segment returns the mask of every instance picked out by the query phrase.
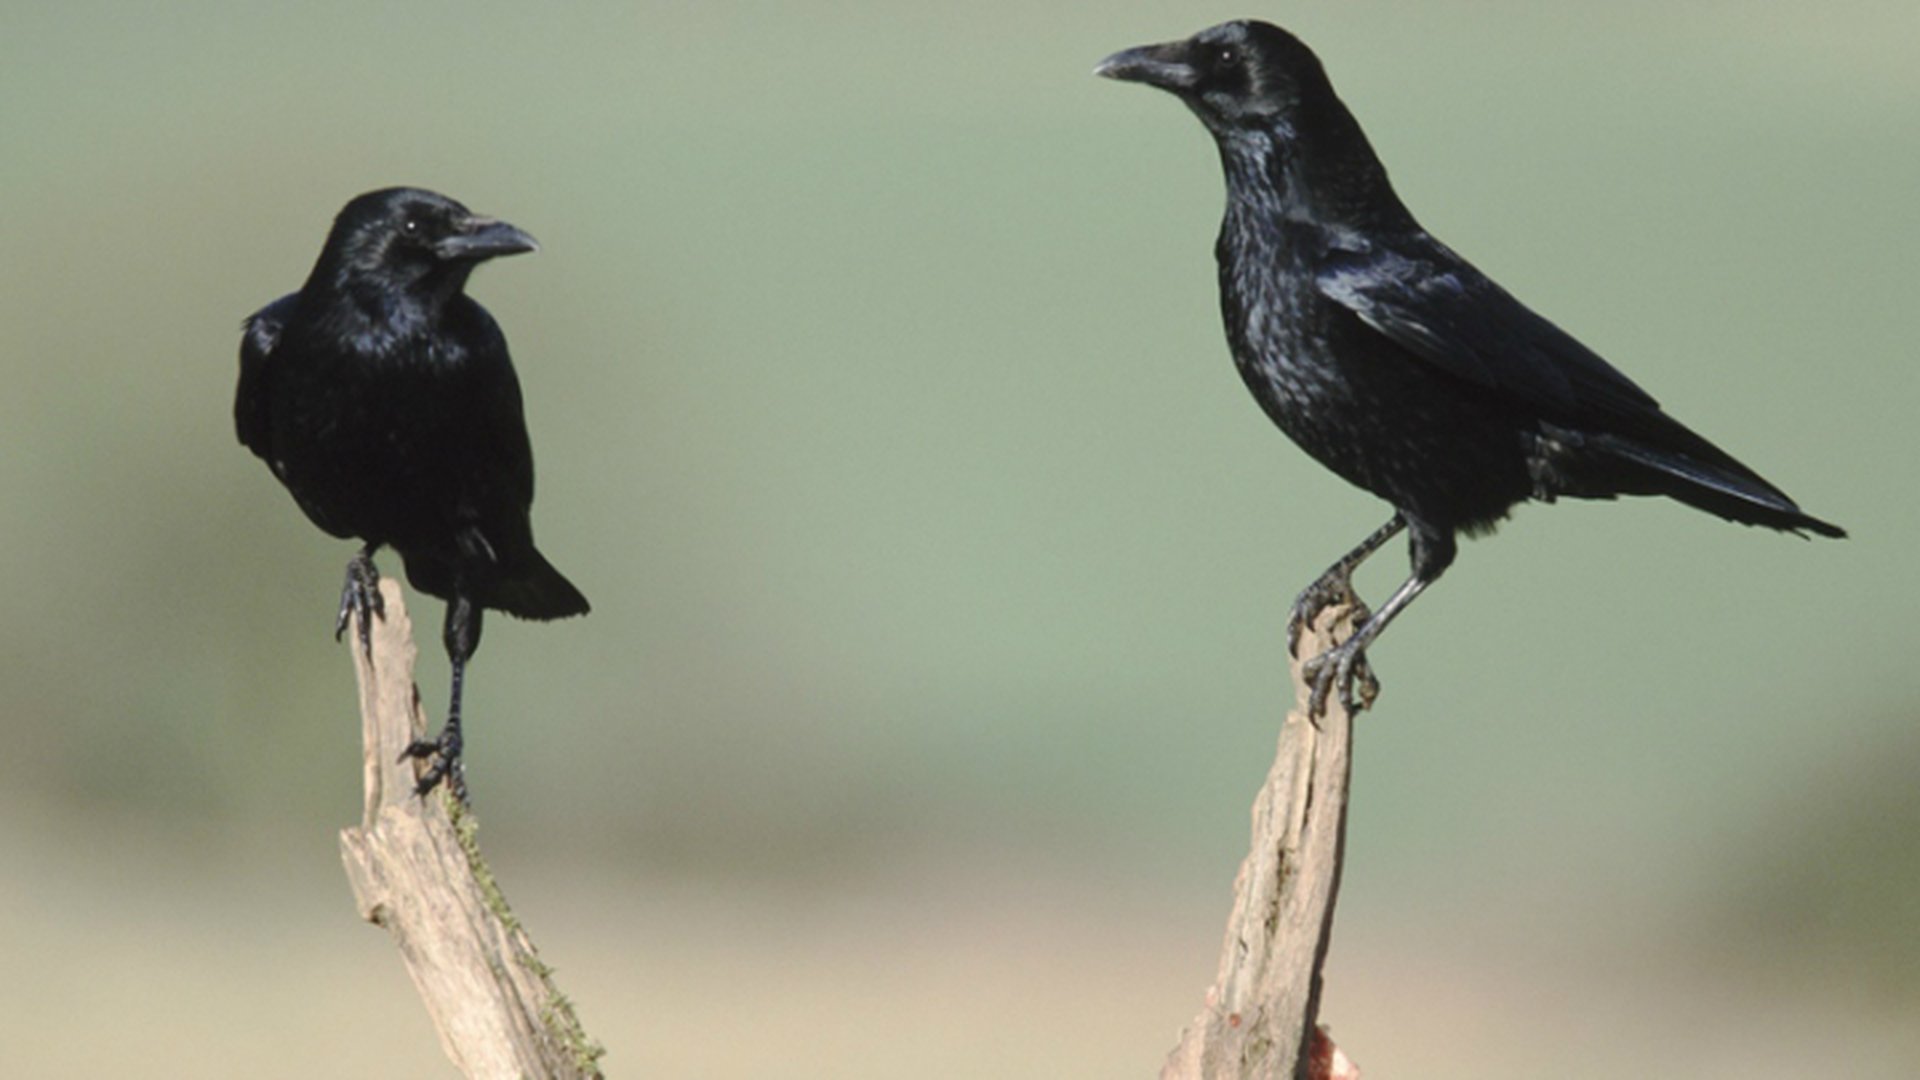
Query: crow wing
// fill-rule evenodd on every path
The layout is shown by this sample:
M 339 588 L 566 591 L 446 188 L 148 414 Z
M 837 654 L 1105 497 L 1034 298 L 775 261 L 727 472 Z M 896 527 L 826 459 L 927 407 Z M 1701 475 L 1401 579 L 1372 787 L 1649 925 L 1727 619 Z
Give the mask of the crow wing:
M 289 294 L 259 310 L 245 321 L 240 352 L 240 371 L 234 411 L 238 440 L 262 459 L 269 459 L 271 443 L 271 401 L 272 355 L 299 295 Z
M 1444 245 L 1423 235 L 1418 242 L 1391 247 L 1368 245 L 1361 251 L 1336 249 L 1322 259 L 1314 282 L 1320 294 L 1349 310 L 1370 327 L 1417 357 L 1459 378 L 1499 393 L 1543 416 L 1564 421 L 1613 421 L 1631 428 L 1659 409 L 1656 400 L 1594 352 L 1530 309 Z

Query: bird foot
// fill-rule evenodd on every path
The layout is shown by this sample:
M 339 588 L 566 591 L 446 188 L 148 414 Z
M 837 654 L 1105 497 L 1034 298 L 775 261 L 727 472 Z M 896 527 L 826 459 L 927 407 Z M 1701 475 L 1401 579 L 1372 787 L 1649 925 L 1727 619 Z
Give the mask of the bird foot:
M 376 616 L 384 621 L 384 603 L 379 590 L 380 574 L 369 556 L 363 551 L 348 562 L 334 630 L 336 641 L 341 639 L 350 621 L 358 616 L 358 636 L 364 654 L 371 658 L 371 623 Z
M 1351 716 L 1370 708 L 1380 692 L 1380 687 L 1357 640 L 1350 640 L 1344 644 L 1314 657 L 1302 664 L 1301 673 L 1312 685 L 1308 703 L 1308 719 L 1317 720 L 1325 715 L 1328 700 L 1337 685 L 1342 708 Z
M 399 759 L 402 763 L 410 759 L 428 761 L 428 767 L 419 776 L 415 786 L 416 794 L 425 797 L 444 780 L 455 798 L 464 806 L 469 803 L 461 755 L 463 739 L 457 722 L 450 721 L 435 740 L 420 739 L 413 741 L 402 753 Z
M 1347 604 L 1356 608 L 1359 618 L 1364 619 L 1366 608 L 1352 587 L 1350 573 L 1340 573 L 1335 569 L 1312 583 L 1298 595 L 1291 609 L 1287 625 L 1288 657 L 1298 658 L 1300 638 L 1324 609 L 1340 604 Z

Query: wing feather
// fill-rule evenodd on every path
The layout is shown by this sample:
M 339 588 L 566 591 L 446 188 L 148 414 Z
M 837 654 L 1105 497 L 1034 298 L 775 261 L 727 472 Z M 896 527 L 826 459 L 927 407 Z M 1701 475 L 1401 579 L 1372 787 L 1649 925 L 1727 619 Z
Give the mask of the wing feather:
M 1424 244 L 1400 249 L 1337 251 L 1323 260 L 1315 281 L 1318 291 L 1412 354 L 1460 378 L 1508 396 L 1548 418 L 1608 417 L 1623 421 L 1638 420 L 1659 409 L 1655 399 L 1595 353 L 1526 306 L 1439 242 L 1424 237 Z
M 263 459 L 269 459 L 271 442 L 271 408 L 272 356 L 286 322 L 291 313 L 298 294 L 289 294 L 259 310 L 245 321 L 240 352 L 240 370 L 234 412 L 238 441 Z

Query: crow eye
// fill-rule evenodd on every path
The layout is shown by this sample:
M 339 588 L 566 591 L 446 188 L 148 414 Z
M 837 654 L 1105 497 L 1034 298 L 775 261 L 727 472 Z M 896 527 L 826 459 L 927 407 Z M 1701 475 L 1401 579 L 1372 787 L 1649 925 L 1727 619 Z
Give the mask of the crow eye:
M 423 229 L 421 221 L 418 217 L 409 215 L 403 219 L 401 226 L 402 232 L 406 235 L 412 237 L 420 235 Z
M 1216 46 L 1214 53 L 1214 62 L 1217 67 L 1229 67 L 1237 62 L 1237 51 L 1231 46 Z

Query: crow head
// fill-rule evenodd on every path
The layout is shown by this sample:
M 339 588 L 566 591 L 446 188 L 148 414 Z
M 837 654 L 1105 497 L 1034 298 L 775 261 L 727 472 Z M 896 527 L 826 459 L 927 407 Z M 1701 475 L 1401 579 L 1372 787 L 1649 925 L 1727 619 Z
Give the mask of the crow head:
M 414 188 L 390 188 L 364 194 L 349 202 L 337 217 L 314 273 L 339 288 L 355 292 L 370 288 L 446 297 L 460 290 L 474 267 L 494 257 L 538 250 L 536 241 L 524 231 L 496 219 L 474 215 L 461 203 L 433 192 Z
M 1095 70 L 1101 76 L 1159 87 L 1182 99 L 1216 135 L 1226 137 L 1239 130 L 1291 127 L 1298 112 L 1321 98 L 1332 98 L 1332 90 L 1319 60 L 1305 44 L 1278 27 L 1259 21 L 1235 21 L 1208 28 L 1185 40 L 1124 50 L 1102 61 Z

